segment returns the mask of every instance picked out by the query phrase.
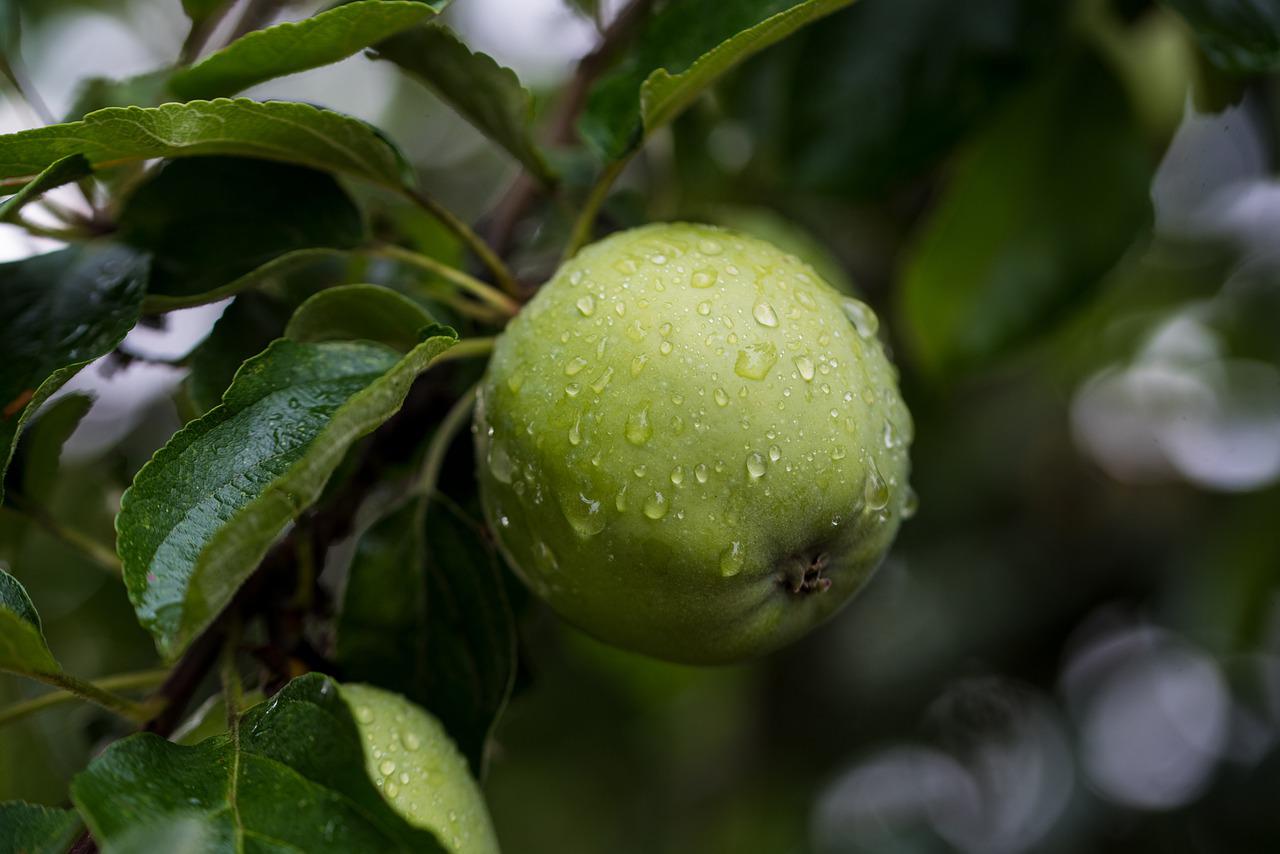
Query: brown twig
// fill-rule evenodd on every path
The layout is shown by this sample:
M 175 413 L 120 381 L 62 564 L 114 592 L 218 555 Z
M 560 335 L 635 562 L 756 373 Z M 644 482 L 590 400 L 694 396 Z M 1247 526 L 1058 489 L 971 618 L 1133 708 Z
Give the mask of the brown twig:
M 260 29 L 270 20 L 283 5 L 282 0 L 249 0 L 243 12 L 225 41 L 229 44 L 247 33 Z
M 224 0 L 217 9 L 201 21 L 193 23 L 192 27 L 182 45 L 179 57 L 179 63 L 188 64 L 194 61 L 199 55 L 221 22 L 234 5 L 234 0 Z
M 605 29 L 597 47 L 581 59 L 548 125 L 545 140 L 550 146 L 566 146 L 576 142 L 576 122 L 585 106 L 592 86 L 616 58 L 617 53 L 651 9 L 655 0 L 631 0 Z M 490 245 L 500 254 L 506 255 L 516 226 L 543 189 L 536 179 L 522 171 L 495 208 L 490 220 L 488 232 Z

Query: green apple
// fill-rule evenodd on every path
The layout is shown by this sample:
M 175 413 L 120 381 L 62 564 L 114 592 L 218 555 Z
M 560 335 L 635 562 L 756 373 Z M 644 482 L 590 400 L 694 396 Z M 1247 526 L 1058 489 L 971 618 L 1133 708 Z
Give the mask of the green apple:
M 499 850 L 485 802 L 465 760 L 436 718 L 400 695 L 363 684 L 343 684 L 340 689 L 351 710 L 364 743 L 367 772 L 389 805 L 411 824 L 432 831 L 443 846 L 453 854 L 498 854 Z
M 565 263 L 500 336 L 478 398 L 474 422 L 482 500 L 497 541 L 516 573 L 563 617 L 604 641 L 669 660 L 696 663 L 730 662 L 773 650 L 803 635 L 849 600 L 881 561 L 913 500 L 907 483 L 912 423 L 877 335 L 877 318 L 866 305 L 833 290 L 805 263 L 761 240 L 711 226 L 678 223 L 652 225 L 609 236 Z

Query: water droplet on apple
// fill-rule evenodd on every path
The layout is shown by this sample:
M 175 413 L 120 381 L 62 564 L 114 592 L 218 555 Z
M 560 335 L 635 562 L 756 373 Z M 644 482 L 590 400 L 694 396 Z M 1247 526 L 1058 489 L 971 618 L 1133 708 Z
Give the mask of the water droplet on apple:
M 754 318 L 760 325 L 771 328 L 778 326 L 778 317 L 772 306 L 768 302 L 760 301 L 755 304 L 752 313 Z

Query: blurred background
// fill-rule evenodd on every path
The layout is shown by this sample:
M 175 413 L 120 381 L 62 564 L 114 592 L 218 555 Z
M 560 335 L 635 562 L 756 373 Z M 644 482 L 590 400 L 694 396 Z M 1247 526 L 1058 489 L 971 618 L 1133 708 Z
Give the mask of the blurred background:
M 1268 0 L 968 0 L 863 0 L 745 64 L 645 149 L 605 207 L 608 227 L 684 217 L 734 225 L 790 247 L 877 308 L 916 422 L 912 475 L 920 506 L 870 587 L 830 624 L 784 652 L 735 668 L 673 667 L 598 645 L 527 602 L 519 690 L 501 724 L 486 789 L 504 850 L 521 854 L 964 852 L 1259 852 L 1280 850 L 1280 482 L 1280 10 Z M 22 474 L 27 491 L 89 535 L 109 542 L 115 505 L 133 473 L 178 425 L 183 367 L 144 359 L 180 359 L 207 334 L 222 304 L 173 314 L 165 327 L 136 329 L 124 348 L 145 358 L 85 370 L 31 433 Z M 34 109 L 0 88 L 0 132 L 72 114 L 90 78 L 125 78 L 174 60 L 187 26 L 178 0 L 7 0 L 21 20 L 20 65 L 45 104 Z M 423 186 L 467 218 L 482 218 L 518 174 L 515 166 L 433 96 L 385 64 L 360 58 L 260 86 L 249 95 L 312 101 L 384 127 L 420 169 Z M 92 675 L 153 666 L 153 651 L 114 578 L 42 531 L 0 511 L 0 562 L 13 568 L 40 608 L 52 649 L 71 671 Z M 620 3 L 612 0 L 456 0 L 447 18 L 469 43 L 516 70 L 544 109 Z M 102 712 L 76 705 L 0 729 L 0 797 L 62 803 L 67 781 L 113 730 Z M 545 275 L 568 229 L 561 213 L 537 208 L 514 232 L 515 261 L 526 277 Z M 0 261 L 57 245 L 0 225 Z M 39 692 L 15 678 L 0 676 L 0 706 Z M 60 457 L 55 450 L 87 393 L 96 399 Z M 1192 29 L 1216 10 L 1241 26 L 1235 34 Z M 285 4 L 280 18 L 303 17 L 318 4 Z

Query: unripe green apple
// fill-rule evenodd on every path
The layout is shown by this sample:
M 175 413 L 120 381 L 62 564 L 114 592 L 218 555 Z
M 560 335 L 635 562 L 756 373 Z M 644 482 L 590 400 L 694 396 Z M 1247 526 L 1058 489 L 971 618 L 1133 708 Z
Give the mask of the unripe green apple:
M 809 265 L 761 240 L 710 226 L 677 223 L 645 226 L 600 240 L 563 265 L 501 335 L 480 391 L 475 418 L 482 501 L 498 542 L 516 572 L 563 617 L 604 641 L 669 660 L 696 663 L 730 662 L 775 649 L 803 635 L 850 599 L 882 559 L 912 501 L 907 481 L 911 421 L 876 333 L 877 319 L 868 307 L 828 287 Z
M 485 802 L 465 760 L 437 719 L 400 695 L 364 684 L 344 684 L 340 689 L 353 714 L 364 743 L 367 772 L 391 807 L 411 824 L 432 831 L 444 848 L 454 854 L 498 854 L 499 850 Z

